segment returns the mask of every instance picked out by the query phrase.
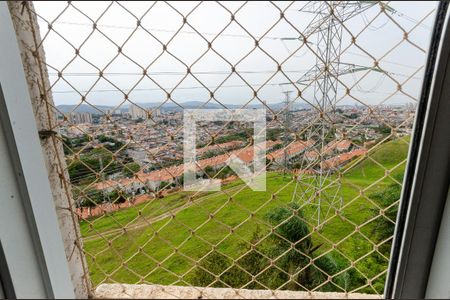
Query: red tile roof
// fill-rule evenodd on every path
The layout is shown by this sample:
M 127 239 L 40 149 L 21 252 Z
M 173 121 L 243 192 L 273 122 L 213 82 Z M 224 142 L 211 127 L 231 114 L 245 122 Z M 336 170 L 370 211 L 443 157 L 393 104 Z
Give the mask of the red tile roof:
M 168 181 L 183 175 L 184 169 L 184 164 L 176 166 L 170 167 L 159 170 L 153 171 L 149 173 L 145 173 L 141 171 L 137 173 L 135 178 L 126 178 L 115 181 L 116 180 L 109 180 L 98 183 L 94 185 L 95 188 L 100 190 L 114 187 L 118 185 L 123 186 L 129 186 L 133 184 L 140 184 L 149 181 L 157 182 L 160 181 Z M 251 163 L 253 159 L 253 147 L 245 147 L 245 148 L 232 151 L 224 154 L 197 161 L 197 168 L 205 169 L 208 166 L 219 166 L 225 164 L 232 154 L 236 155 L 240 159 L 245 163 Z M 321 163 L 321 167 L 325 169 L 335 168 L 355 157 L 363 155 L 367 153 L 367 149 L 355 149 L 355 150 L 335 156 Z M 288 155 L 294 155 L 313 145 L 314 141 L 297 141 L 287 146 L 286 149 Z M 280 149 L 266 155 L 268 159 L 284 157 L 284 149 Z M 278 141 L 266 141 L 266 149 L 271 148 L 275 145 L 282 143 Z M 313 174 L 314 170 L 298 170 L 294 173 Z M 306 152 L 306 156 L 314 151 Z
M 311 140 L 307 141 L 296 141 L 281 149 L 279 149 L 273 152 L 268 154 L 267 157 L 272 160 L 275 159 L 283 158 L 286 152 L 287 157 L 288 156 L 297 155 L 295 154 L 301 153 L 305 149 L 312 146 L 315 143 Z
M 168 181 L 181 176 L 184 171 L 184 164 L 179 165 L 166 168 L 146 173 L 142 171 L 136 173 L 137 178 L 129 178 L 121 179 L 116 181 L 110 180 L 98 183 L 94 187 L 101 190 L 102 189 L 114 187 L 118 185 L 125 186 L 131 185 L 133 183 L 144 183 L 148 181 Z M 244 148 L 231 151 L 224 154 L 197 161 L 197 168 L 205 169 L 208 165 L 212 167 L 222 165 L 234 154 L 245 163 L 249 163 L 253 161 L 253 146 L 249 146 Z M 266 149 L 269 149 L 276 145 L 282 143 L 279 141 L 266 141 Z M 256 149 L 261 148 L 259 145 L 255 145 Z
M 316 171 L 312 169 L 294 169 L 293 172 L 295 174 L 303 174 L 312 175 L 316 174 Z
M 232 141 L 230 142 L 229 142 L 218 144 L 208 146 L 200 148 L 196 150 L 197 154 L 197 155 L 201 155 L 209 151 L 223 150 L 227 150 L 228 149 L 242 146 L 245 143 L 241 141 Z
M 330 142 L 323 148 L 323 155 L 330 154 L 332 153 L 335 148 L 339 151 L 344 151 L 349 149 L 352 143 L 350 140 L 345 140 L 337 141 L 339 140 L 335 140 Z M 307 158 L 312 159 L 310 160 L 316 159 L 318 158 L 320 149 L 316 149 L 318 150 L 309 151 L 305 154 Z
M 334 168 L 339 166 L 344 163 L 354 158 L 359 156 L 364 155 L 367 153 L 367 149 L 355 149 L 355 150 L 335 156 L 321 163 L 321 168 L 326 169 Z

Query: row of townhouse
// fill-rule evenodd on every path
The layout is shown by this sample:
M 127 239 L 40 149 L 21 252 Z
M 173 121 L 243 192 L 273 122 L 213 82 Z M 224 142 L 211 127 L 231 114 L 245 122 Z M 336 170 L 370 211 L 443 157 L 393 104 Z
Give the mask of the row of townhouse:
M 320 164 L 322 170 L 332 170 L 332 171 L 336 170 L 344 165 L 354 158 L 357 157 L 364 155 L 368 152 L 366 149 L 355 149 L 351 151 L 337 155 L 324 161 Z
M 141 171 L 136 174 L 134 178 L 127 178 L 115 180 L 108 180 L 96 184 L 94 188 L 107 192 L 111 192 L 115 189 L 119 189 L 128 194 L 138 194 L 143 192 L 144 190 L 149 189 L 154 191 L 161 187 L 162 183 L 170 184 L 174 183 L 182 177 L 184 172 L 184 164 L 170 167 L 147 173 Z M 224 154 L 197 161 L 197 174 L 202 176 L 203 170 L 207 167 L 212 167 L 214 170 L 218 170 L 225 166 L 227 161 L 232 155 L 236 155 L 243 163 L 248 164 L 252 163 L 254 156 L 254 147 L 247 147 L 240 149 L 231 151 Z M 283 162 L 285 158 L 291 159 L 303 153 L 306 155 L 312 151 L 304 152 L 314 146 L 314 141 L 296 141 L 284 148 L 276 150 L 267 154 L 266 157 L 270 161 Z M 354 158 L 367 154 L 367 149 L 354 149 L 350 151 L 338 154 L 320 163 L 320 170 L 334 170 L 344 165 Z M 340 152 L 350 148 L 347 141 L 342 141 L 334 145 L 330 144 L 328 149 L 332 154 L 331 149 L 339 149 Z M 282 144 L 280 141 L 266 141 L 266 149 L 271 149 L 276 145 Z M 312 174 L 317 171 L 312 170 L 296 170 L 307 174 Z M 256 148 L 260 147 L 256 144 Z
M 283 164 L 285 160 L 291 160 L 296 157 L 303 153 L 308 149 L 312 147 L 315 143 L 312 139 L 307 141 L 296 141 L 291 143 L 287 146 L 270 153 L 266 157 L 271 161 L 275 162 L 275 164 Z
M 129 194 L 142 192 L 145 189 L 156 190 L 160 187 L 162 183 L 174 183 L 184 174 L 184 164 L 165 168 L 147 173 L 141 171 L 135 174 L 134 178 L 127 178 L 115 180 L 109 180 L 98 183 L 94 186 L 95 189 L 107 192 L 111 192 L 116 189 L 119 189 Z M 240 149 L 231 151 L 224 154 L 200 160 L 197 163 L 197 174 L 199 175 L 203 174 L 204 169 L 209 166 L 216 170 L 218 170 L 226 165 L 227 160 L 233 155 L 236 155 L 244 164 L 250 164 L 253 160 L 254 154 L 254 146 L 250 146 Z M 269 150 L 282 142 L 279 141 L 267 141 L 265 147 Z M 262 147 L 256 144 L 255 147 L 261 149 Z
M 196 149 L 196 155 L 201 156 L 209 152 L 220 152 L 226 150 L 233 149 L 244 146 L 244 141 L 231 141 L 229 142 L 223 143 L 206 146 L 198 149 Z
M 345 139 L 343 140 L 333 140 L 323 147 L 323 149 L 316 147 L 305 154 L 305 158 L 310 162 L 319 160 L 320 157 L 327 157 L 332 155 L 350 151 L 353 147 L 354 146 L 352 142 L 349 140 Z

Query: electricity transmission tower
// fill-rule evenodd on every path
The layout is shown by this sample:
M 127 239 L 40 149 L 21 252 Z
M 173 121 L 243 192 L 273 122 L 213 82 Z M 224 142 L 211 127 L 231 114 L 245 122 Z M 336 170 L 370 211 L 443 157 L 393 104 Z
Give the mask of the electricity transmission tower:
M 283 162 L 284 166 L 283 173 L 284 176 L 286 172 L 288 167 L 288 161 L 287 148 L 289 145 L 289 138 L 291 123 L 291 113 L 290 106 L 291 108 L 290 99 L 290 94 L 294 91 L 284 91 L 285 96 L 284 107 L 285 110 L 284 115 L 284 144 L 284 158 Z
M 319 114 L 319 120 L 310 125 L 306 135 L 307 139 L 314 140 L 314 145 L 309 148 L 303 157 L 302 166 L 308 166 L 309 171 L 298 175 L 292 201 L 307 203 L 314 208 L 314 218 L 320 229 L 322 221 L 326 220 L 330 212 L 333 213 L 342 206 L 341 185 L 340 180 L 331 179 L 333 168 L 325 163 L 329 156 L 326 152 L 328 142 L 334 139 L 334 125 L 337 98 L 338 76 L 370 69 L 380 71 L 375 68 L 341 63 L 343 28 L 344 22 L 362 13 L 378 2 L 372 1 L 310 1 L 304 5 L 300 11 L 306 13 L 312 13 L 314 17 L 303 33 L 304 39 L 309 39 L 316 34 L 315 52 L 316 58 L 316 64 L 302 76 L 296 83 L 300 85 L 312 84 L 314 88 L 314 95 L 312 101 Z M 312 177 L 309 173 L 313 172 Z

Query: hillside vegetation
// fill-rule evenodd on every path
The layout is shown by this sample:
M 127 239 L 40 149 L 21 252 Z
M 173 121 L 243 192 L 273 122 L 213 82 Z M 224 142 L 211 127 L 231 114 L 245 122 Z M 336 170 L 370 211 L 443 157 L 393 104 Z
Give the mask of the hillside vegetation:
M 389 231 L 392 227 L 380 213 L 380 208 L 389 207 L 391 219 L 399 196 L 400 185 L 406 162 L 408 140 L 404 138 L 388 142 L 369 152 L 368 158 L 351 162 L 343 171 L 340 180 L 336 174 L 327 180 L 328 186 L 322 190 L 320 221 L 319 227 L 317 201 L 311 188 L 316 179 L 310 176 L 301 178 L 297 185 L 292 176 L 274 172 L 267 173 L 267 192 L 255 192 L 248 188 L 239 180 L 226 185 L 221 192 L 196 194 L 181 192 L 80 223 L 92 281 L 96 284 L 103 282 L 170 284 L 186 285 L 198 283 L 199 269 L 195 262 L 206 263 L 215 252 L 224 257 L 223 264 L 232 264 L 232 259 L 240 259 L 249 250 L 250 242 L 260 241 L 258 251 L 272 258 L 274 250 L 268 245 L 274 241 L 270 237 L 271 228 L 274 224 L 270 216 L 278 210 L 291 207 L 293 202 L 302 209 L 302 219 L 310 232 L 311 244 L 317 246 L 313 254 L 329 266 L 322 267 L 331 275 L 341 272 L 332 281 L 322 285 L 318 282 L 311 282 L 308 288 L 326 291 L 355 291 L 371 293 L 382 292 L 388 260 L 390 240 L 381 240 L 381 235 L 376 233 L 379 228 Z M 273 266 L 258 276 L 258 281 L 264 282 L 275 273 Z M 339 212 L 329 206 L 327 199 L 334 199 L 334 206 L 340 206 Z M 301 290 L 303 287 L 290 285 L 280 287 Z M 278 288 L 277 282 L 267 281 L 271 288 Z M 262 288 L 255 285 L 250 285 L 245 288 Z M 262 264 L 269 263 L 262 260 L 257 260 Z M 327 279 L 323 273 L 320 278 Z M 121 230 L 126 225 L 127 231 Z M 373 284 L 367 285 L 368 279 Z M 356 262 L 352 267 L 351 261 Z

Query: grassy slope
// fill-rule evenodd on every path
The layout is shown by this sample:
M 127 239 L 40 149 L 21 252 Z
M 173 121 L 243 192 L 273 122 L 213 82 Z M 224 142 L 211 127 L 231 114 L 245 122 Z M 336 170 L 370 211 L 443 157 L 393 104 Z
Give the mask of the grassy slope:
M 230 191 L 210 194 L 201 201 L 177 213 L 174 218 L 169 217 L 148 225 L 140 229 L 108 236 L 111 244 L 102 239 L 86 240 L 85 245 L 93 283 L 98 284 L 103 280 L 130 283 L 136 283 L 142 278 L 151 283 L 166 284 L 187 284 L 180 280 L 179 276 L 188 273 L 182 280 L 189 280 L 189 272 L 194 266 L 193 261 L 198 260 L 211 250 L 211 245 L 216 245 L 221 252 L 234 258 L 242 254 L 243 250 L 240 242 L 249 240 L 257 225 L 264 232 L 268 232 L 269 228 L 264 216 L 273 207 L 285 204 L 292 200 L 295 183 L 290 177 L 275 173 L 268 173 L 267 192 L 254 192 L 237 182 L 226 187 Z M 385 169 L 370 159 L 366 159 L 349 170 L 343 175 L 341 189 L 332 186 L 324 192 L 330 195 L 336 192 L 343 197 L 343 207 L 341 217 L 331 213 L 322 229 L 312 235 L 315 243 L 324 243 L 318 251 L 323 253 L 331 249 L 334 242 L 342 255 L 335 251 L 331 253 L 337 261 L 349 262 L 343 256 L 355 261 L 373 248 L 366 238 L 370 238 L 371 223 L 362 226 L 361 231 L 365 236 L 358 233 L 339 243 L 345 237 L 353 233 L 356 225 L 364 224 L 371 216 L 370 209 L 376 208 L 373 202 L 360 195 L 362 188 L 365 196 L 395 181 L 386 177 L 371 187 L 371 184 L 385 176 Z M 187 203 L 189 197 L 187 193 L 182 192 L 135 207 L 89 221 L 93 227 L 82 221 L 81 227 L 83 236 L 106 231 L 128 223 L 137 217 L 140 211 L 143 216 L 150 218 Z M 394 173 L 403 173 L 405 159 L 408 145 L 403 141 L 397 140 L 386 143 L 369 156 Z M 357 263 L 358 270 L 371 279 L 377 272 L 367 266 L 369 257 Z M 317 210 L 305 203 L 304 211 L 311 229 L 315 224 L 314 216 Z M 309 191 L 301 193 L 303 197 L 311 196 Z M 303 179 L 305 188 L 311 179 Z M 115 272 L 124 262 L 127 266 Z M 195 230 L 195 235 L 191 235 L 191 230 Z M 256 213 L 252 218 L 251 211 Z M 161 263 L 159 268 L 156 261 Z M 174 251 L 175 246 L 179 251 Z

